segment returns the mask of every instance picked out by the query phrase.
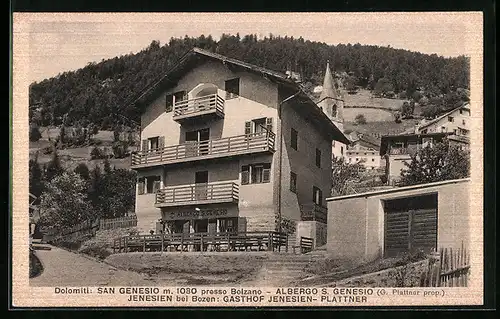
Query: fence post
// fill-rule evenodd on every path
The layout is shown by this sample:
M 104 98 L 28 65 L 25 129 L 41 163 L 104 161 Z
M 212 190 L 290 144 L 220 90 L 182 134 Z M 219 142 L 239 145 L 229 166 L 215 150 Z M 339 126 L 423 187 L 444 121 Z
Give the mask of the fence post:
M 181 252 L 183 252 L 184 248 L 184 233 L 181 233 Z
M 268 251 L 272 251 L 273 250 L 272 243 L 272 232 L 269 232 L 268 235 Z
M 161 253 L 163 253 L 164 249 L 164 235 L 162 231 L 161 236 Z

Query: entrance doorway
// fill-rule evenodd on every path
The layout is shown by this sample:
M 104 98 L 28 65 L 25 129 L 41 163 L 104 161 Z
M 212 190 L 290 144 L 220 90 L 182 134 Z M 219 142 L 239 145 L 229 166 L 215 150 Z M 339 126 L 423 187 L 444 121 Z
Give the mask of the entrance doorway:
M 385 257 L 392 257 L 397 256 L 403 253 L 414 253 L 421 250 L 427 254 L 437 248 L 437 217 L 438 209 L 437 194 L 425 195 L 384 201 L 385 220 L 384 241 L 384 253 Z
M 185 132 L 185 141 L 188 146 L 187 151 L 191 156 L 195 156 L 204 155 L 209 153 L 209 145 L 208 141 L 210 140 L 210 131 L 209 127 L 204 129 L 192 131 Z
M 208 171 L 201 171 L 195 173 L 195 199 L 198 200 L 203 200 L 207 199 L 208 187 Z
M 208 219 L 205 219 L 201 220 L 195 220 L 194 223 L 194 231 L 197 233 L 204 233 L 208 232 Z

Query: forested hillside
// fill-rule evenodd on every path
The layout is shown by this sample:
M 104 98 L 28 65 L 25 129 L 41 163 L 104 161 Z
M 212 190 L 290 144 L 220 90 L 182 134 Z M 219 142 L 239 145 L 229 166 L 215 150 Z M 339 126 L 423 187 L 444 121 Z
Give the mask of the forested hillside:
M 256 35 L 223 35 L 219 41 L 214 41 L 211 36 L 194 38 L 172 38 L 169 43 L 162 46 L 158 41 L 154 41 L 145 49 L 135 54 L 129 54 L 95 63 L 90 63 L 85 67 L 78 70 L 65 72 L 55 77 L 30 85 L 30 123 L 42 126 L 66 124 L 87 126 L 92 123 L 105 130 L 122 124 L 129 125 L 139 120 L 139 110 L 130 103 L 143 90 L 160 77 L 188 50 L 194 46 L 275 70 L 283 72 L 288 68 L 301 73 L 305 87 L 310 90 L 315 86 L 321 84 L 327 59 L 335 72 L 348 74 L 346 86 L 365 88 L 380 94 L 387 93 L 406 97 L 427 105 L 431 115 L 437 114 L 463 100 L 467 99 L 466 93 L 469 89 L 469 59 L 465 57 L 448 58 L 386 47 L 359 45 L 329 45 L 298 38 L 268 36 L 259 40 Z

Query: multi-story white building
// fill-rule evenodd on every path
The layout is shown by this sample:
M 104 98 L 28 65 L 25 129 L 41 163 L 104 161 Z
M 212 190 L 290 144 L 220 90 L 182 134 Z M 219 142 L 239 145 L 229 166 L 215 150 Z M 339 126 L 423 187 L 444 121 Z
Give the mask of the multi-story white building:
M 325 198 L 329 196 L 332 187 L 331 174 L 332 141 L 349 143 L 341 131 L 310 98 L 296 81 L 284 74 L 196 48 L 190 51 L 157 83 L 148 88 L 134 103 L 142 106 L 141 127 L 142 150 L 132 154 L 131 167 L 137 172 L 136 209 L 139 229 L 143 232 L 154 230 L 174 233 L 248 231 L 274 231 L 281 220 L 285 218 L 295 221 L 312 220 L 326 225 Z

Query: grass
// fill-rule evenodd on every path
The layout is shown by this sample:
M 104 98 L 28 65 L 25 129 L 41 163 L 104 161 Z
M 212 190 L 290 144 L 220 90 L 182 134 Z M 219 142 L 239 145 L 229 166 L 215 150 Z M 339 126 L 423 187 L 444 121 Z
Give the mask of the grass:
M 351 122 L 344 123 L 344 130 L 356 131 L 361 133 L 370 134 L 386 135 L 397 134 L 401 133 L 414 127 L 419 121 L 414 119 L 412 120 L 404 120 L 400 123 L 396 123 L 392 120 L 391 122 L 385 121 L 377 121 L 371 122 L 369 121 L 365 124 L 361 125 L 357 125 Z
M 105 262 L 119 269 L 141 273 L 151 276 L 160 277 L 167 276 L 185 279 L 188 283 L 193 284 L 238 283 L 255 278 L 256 274 L 260 271 L 267 256 L 260 254 L 260 255 L 244 253 L 191 253 L 187 252 L 179 253 L 165 253 L 138 252 L 132 253 L 114 254 L 106 258 Z
M 58 150 L 58 154 L 64 167 L 67 169 L 73 169 L 80 163 L 84 162 L 91 169 L 98 165 L 102 167 L 104 160 L 90 160 L 90 152 L 94 146 L 87 146 L 85 147 L 81 147 L 69 148 Z M 40 129 L 43 138 L 36 142 L 30 142 L 29 147 L 31 160 L 35 157 L 36 152 L 38 152 L 38 162 L 43 165 L 51 161 L 52 157 L 52 154 L 43 154 L 43 149 L 52 145 L 48 139 L 49 135 L 53 141 L 59 134 L 59 128 L 55 127 L 45 127 Z M 94 135 L 93 139 L 101 143 L 100 148 L 106 148 L 111 149 L 111 145 L 113 141 L 113 131 L 99 131 L 99 134 Z M 130 159 L 128 157 L 121 159 L 110 158 L 109 161 L 112 167 L 126 169 L 130 169 Z
M 406 256 L 390 258 L 383 258 L 370 262 L 356 265 L 355 262 L 347 260 L 340 260 L 329 257 L 309 265 L 306 269 L 309 272 L 318 276 L 297 282 L 299 285 L 308 286 L 313 286 L 326 284 L 352 277 L 364 275 L 413 263 L 423 260 L 427 257 L 422 254 L 417 254 L 412 256 Z
M 397 99 L 380 98 L 372 97 L 372 93 L 367 90 L 360 90 L 355 94 L 344 94 L 345 106 L 359 106 L 363 107 L 363 106 L 384 108 L 390 110 L 399 110 L 405 100 Z

